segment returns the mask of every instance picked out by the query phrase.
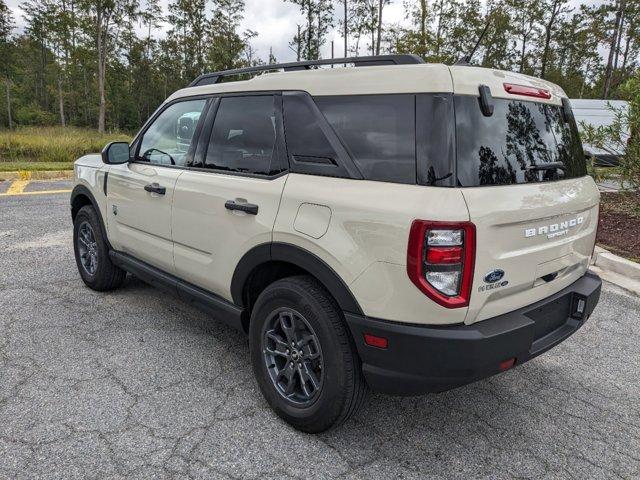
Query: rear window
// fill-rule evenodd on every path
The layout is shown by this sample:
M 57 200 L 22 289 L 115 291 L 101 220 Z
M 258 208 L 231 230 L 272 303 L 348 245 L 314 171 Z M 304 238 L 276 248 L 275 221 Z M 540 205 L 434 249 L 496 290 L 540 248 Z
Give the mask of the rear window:
M 315 102 L 350 154 L 365 179 L 390 182 L 416 184 L 415 101 L 415 95 L 364 95 L 362 96 L 335 96 L 315 97 Z
M 534 102 L 516 100 L 494 99 L 494 114 L 486 118 L 482 113 L 476 96 L 455 96 L 457 159 L 457 175 L 460 186 L 500 185 L 530 183 L 574 178 L 586 175 L 586 165 L 575 122 L 565 123 L 562 113 L 562 107 Z

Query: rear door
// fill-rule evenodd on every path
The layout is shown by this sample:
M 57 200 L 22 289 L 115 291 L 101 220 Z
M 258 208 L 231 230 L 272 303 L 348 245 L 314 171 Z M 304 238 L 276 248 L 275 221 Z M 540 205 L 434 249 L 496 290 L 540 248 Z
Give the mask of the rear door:
M 281 111 L 281 96 L 277 94 L 221 96 L 210 111 L 195 157 L 188 170 L 183 173 L 177 181 L 173 205 L 172 224 L 176 272 L 178 276 L 191 283 L 231 300 L 230 285 L 234 270 L 242 256 L 254 246 L 271 242 L 273 228 L 286 178 L 286 157 L 284 150 Z
M 171 210 L 176 184 L 190 151 L 191 141 L 198 119 L 206 104 L 206 99 L 197 99 L 176 102 L 167 106 L 150 123 L 134 146 L 135 158 L 133 162 L 112 166 L 109 172 L 107 184 L 107 209 L 109 238 L 115 249 L 129 254 L 169 273 L 174 273 L 173 250 L 171 223 Z
M 494 113 L 488 117 L 480 111 L 477 96 L 455 96 L 457 131 L 457 159 L 458 179 L 468 206 L 470 218 L 477 228 L 477 248 L 472 295 L 466 322 L 470 323 L 488 318 L 526 306 L 551 295 L 572 283 L 586 272 L 594 244 L 597 225 L 599 195 L 595 183 L 588 177 L 575 123 L 565 118 L 561 106 L 514 99 L 494 99 Z

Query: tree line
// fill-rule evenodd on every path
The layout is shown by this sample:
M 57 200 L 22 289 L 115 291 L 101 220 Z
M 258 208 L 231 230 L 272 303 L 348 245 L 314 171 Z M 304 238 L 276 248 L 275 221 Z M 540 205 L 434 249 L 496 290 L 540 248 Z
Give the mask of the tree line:
M 245 10 L 245 0 L 171 0 L 165 13 L 157 0 L 26 0 L 20 7 L 24 28 L 18 30 L 11 10 L 0 0 L 0 91 L 6 107 L 0 110 L 0 126 L 12 128 L 16 125 L 67 125 L 96 127 L 99 131 L 112 130 L 134 131 L 172 91 L 185 86 L 201 73 L 277 61 L 270 50 L 266 59 L 257 56 L 251 42 L 260 32 L 240 29 Z M 576 7 L 566 0 L 282 0 L 299 6 L 301 20 L 289 44 L 292 58 L 319 59 L 329 46 L 336 57 L 396 53 L 415 53 L 430 62 L 455 63 L 470 52 L 485 32 L 471 63 L 482 66 L 517 71 L 547 79 L 561 85 L 571 98 L 614 98 L 625 81 L 637 73 L 640 44 L 640 0 L 604 0 L 597 5 Z M 387 21 L 385 14 L 393 3 L 402 4 L 407 16 L 400 25 Z

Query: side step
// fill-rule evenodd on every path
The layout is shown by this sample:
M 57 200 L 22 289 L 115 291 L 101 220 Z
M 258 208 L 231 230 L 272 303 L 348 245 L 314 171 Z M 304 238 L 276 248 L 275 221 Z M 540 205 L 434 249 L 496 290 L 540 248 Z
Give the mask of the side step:
M 244 310 L 236 305 L 217 295 L 189 283 L 124 253 L 111 250 L 109 254 L 112 262 L 116 265 L 153 286 L 163 291 L 177 295 L 181 299 L 203 311 L 212 315 L 216 320 L 220 320 L 239 331 L 246 333 L 242 320 Z

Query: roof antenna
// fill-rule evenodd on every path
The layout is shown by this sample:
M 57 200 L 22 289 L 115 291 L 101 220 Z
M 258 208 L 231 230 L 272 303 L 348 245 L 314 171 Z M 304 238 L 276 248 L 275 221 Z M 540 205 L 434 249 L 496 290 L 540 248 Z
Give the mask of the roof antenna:
M 487 17 L 487 22 L 475 45 L 470 54 L 464 56 L 455 62 L 454 65 L 459 65 L 466 66 L 470 65 L 471 60 L 476 51 L 480 44 L 490 25 L 491 19 L 491 13 Z

